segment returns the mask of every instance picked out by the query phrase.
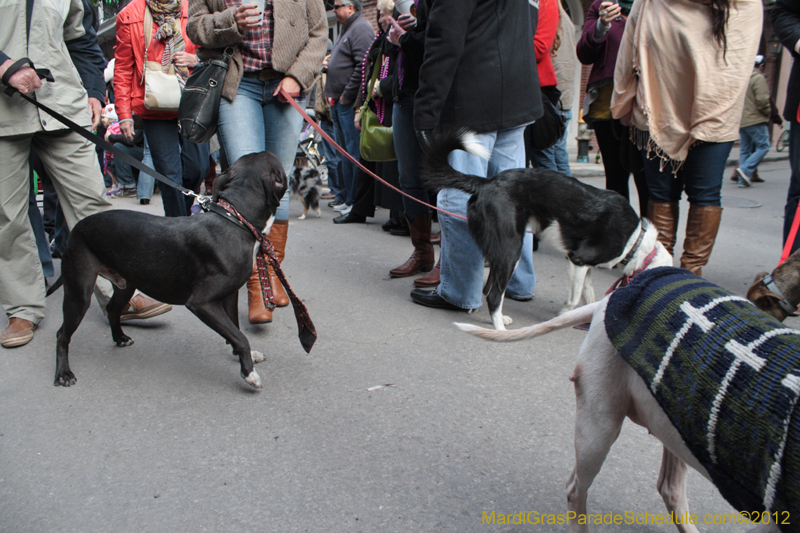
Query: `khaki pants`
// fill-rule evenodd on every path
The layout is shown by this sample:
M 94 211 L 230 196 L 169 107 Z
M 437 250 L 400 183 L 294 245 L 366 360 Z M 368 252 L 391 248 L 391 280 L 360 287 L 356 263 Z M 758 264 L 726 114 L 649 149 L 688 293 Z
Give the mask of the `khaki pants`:
M 110 208 L 111 204 L 105 197 L 105 189 L 94 145 L 68 129 L 55 132 L 38 132 L 33 134 L 0 138 L 0 260 L 0 303 L 8 316 L 26 319 L 36 324 L 45 316 L 45 288 L 43 271 L 39 260 L 33 231 L 28 218 L 29 172 L 29 153 L 31 148 L 35 149 L 51 177 L 67 223 L 70 229 L 82 218 Z M 95 294 L 103 310 L 113 294 L 113 288 L 107 280 L 99 278 Z

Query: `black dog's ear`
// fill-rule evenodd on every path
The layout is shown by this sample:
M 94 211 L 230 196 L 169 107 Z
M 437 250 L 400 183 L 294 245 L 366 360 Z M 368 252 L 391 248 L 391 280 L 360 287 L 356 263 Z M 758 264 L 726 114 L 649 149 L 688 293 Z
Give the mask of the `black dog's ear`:
M 213 183 L 212 201 L 217 202 L 219 193 L 226 188 L 227 184 L 232 180 L 233 177 L 230 167 L 226 172 L 216 177 Z

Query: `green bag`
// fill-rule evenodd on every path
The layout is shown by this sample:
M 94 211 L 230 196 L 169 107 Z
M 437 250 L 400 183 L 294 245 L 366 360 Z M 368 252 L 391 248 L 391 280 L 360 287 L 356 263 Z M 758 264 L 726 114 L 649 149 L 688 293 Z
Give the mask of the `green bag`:
M 392 128 L 382 125 L 376 113 L 370 109 L 368 104 L 371 99 L 373 88 L 381 66 L 381 62 L 376 60 L 369 86 L 367 98 L 360 109 L 361 130 L 360 135 L 360 150 L 361 158 L 367 161 L 380 162 L 393 161 L 397 159 L 394 149 Z

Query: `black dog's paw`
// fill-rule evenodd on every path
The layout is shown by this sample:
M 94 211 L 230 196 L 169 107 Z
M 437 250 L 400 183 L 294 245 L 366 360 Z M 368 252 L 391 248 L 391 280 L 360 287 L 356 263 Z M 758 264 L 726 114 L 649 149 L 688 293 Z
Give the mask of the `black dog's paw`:
M 123 334 L 117 338 L 114 339 L 114 340 L 118 347 L 123 347 L 133 345 L 134 343 L 133 339 L 132 339 L 126 335 Z
M 77 380 L 75 376 L 70 370 L 59 373 L 57 373 L 55 379 L 54 386 L 59 386 L 68 387 L 75 384 Z

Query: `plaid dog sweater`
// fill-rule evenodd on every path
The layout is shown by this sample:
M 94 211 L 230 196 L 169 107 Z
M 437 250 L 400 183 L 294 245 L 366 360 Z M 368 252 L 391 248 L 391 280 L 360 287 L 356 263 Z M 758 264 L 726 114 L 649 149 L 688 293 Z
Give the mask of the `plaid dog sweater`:
M 663 267 L 642 272 L 627 286 L 610 294 L 605 316 L 606 333 L 622 357 L 638 373 L 680 434 L 688 448 L 705 468 L 725 499 L 738 510 L 776 512 L 792 525 L 780 525 L 783 531 L 800 531 L 800 417 L 795 409 L 800 395 L 800 331 L 788 328 L 744 299 L 682 269 Z

